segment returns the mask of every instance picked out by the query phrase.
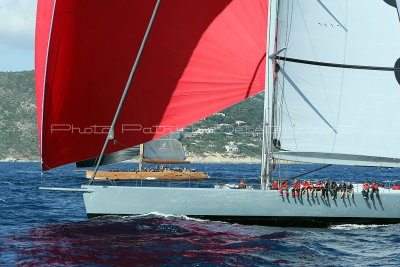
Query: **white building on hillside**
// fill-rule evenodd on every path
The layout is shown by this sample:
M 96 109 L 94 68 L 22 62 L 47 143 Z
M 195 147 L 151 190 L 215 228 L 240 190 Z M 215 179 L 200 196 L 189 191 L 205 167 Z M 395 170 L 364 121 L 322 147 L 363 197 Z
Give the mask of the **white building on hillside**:
M 204 129 L 198 129 L 192 134 L 208 134 L 215 133 L 215 130 L 212 128 L 206 128 Z
M 227 152 L 238 152 L 239 150 L 237 146 L 237 144 L 236 146 L 233 142 L 229 142 L 226 146 L 225 144 L 225 148 Z

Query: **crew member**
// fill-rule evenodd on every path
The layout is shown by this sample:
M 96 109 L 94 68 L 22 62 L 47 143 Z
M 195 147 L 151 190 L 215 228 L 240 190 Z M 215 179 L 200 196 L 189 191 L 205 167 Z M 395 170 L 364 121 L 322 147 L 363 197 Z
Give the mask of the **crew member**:
M 313 196 L 313 192 L 315 192 L 314 187 L 314 186 L 311 180 L 308 181 L 308 185 L 307 200 L 308 198 L 308 193 L 312 198 Z
M 317 197 L 317 191 L 320 191 L 320 196 L 322 199 L 322 189 L 323 185 L 321 181 L 322 180 L 318 180 L 315 187 L 315 197 Z
M 395 184 L 393 188 L 391 189 L 396 190 L 400 190 L 400 188 L 397 182 L 395 182 Z
M 341 199 L 343 199 L 344 195 L 346 191 L 347 187 L 344 181 L 345 180 L 342 180 L 338 187 L 340 194 Z
M 328 192 L 330 188 L 330 184 L 329 179 L 326 179 L 326 180 L 322 188 L 322 197 L 320 198 L 328 198 Z
M 348 193 L 350 193 L 352 200 L 354 196 L 354 187 L 351 183 L 350 181 L 347 185 L 346 192 L 346 197 L 348 200 Z
M 277 180 L 275 180 L 272 186 L 273 190 L 278 190 L 279 188 L 278 189 L 279 185 Z
M 239 187 L 237 188 L 241 189 L 245 189 L 246 187 L 244 180 L 243 180 L 239 183 Z
M 330 186 L 330 191 L 332 199 L 333 200 L 335 200 L 337 196 L 337 189 L 338 187 L 335 181 L 333 181 Z
M 284 190 L 285 192 L 286 190 L 286 197 L 288 197 L 288 185 L 286 181 L 282 181 L 281 184 L 280 196 L 282 196 Z
M 295 179 L 294 184 L 292 190 L 292 197 L 295 197 L 295 191 L 297 194 L 296 193 L 297 197 L 299 197 L 300 189 L 300 184 L 297 179 L 296 181 Z
M 307 180 L 304 180 L 301 184 L 300 197 L 302 197 L 303 193 L 306 192 L 307 196 L 308 199 L 308 187 L 309 185 Z
M 367 199 L 368 197 L 369 189 L 370 187 L 367 181 L 364 181 L 362 193 L 364 199 Z
M 373 193 L 375 193 L 378 199 L 379 197 L 379 187 L 377 183 L 375 182 L 377 181 L 373 181 L 373 184 L 371 186 L 371 198 L 373 198 Z

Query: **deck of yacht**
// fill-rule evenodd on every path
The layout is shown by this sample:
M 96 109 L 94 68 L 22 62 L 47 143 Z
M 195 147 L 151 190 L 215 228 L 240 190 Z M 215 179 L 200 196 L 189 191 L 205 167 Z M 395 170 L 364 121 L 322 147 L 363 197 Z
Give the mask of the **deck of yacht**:
M 195 177 L 193 179 L 181 180 L 169 180 L 157 179 L 153 177 L 146 178 L 148 179 L 124 180 L 113 179 L 101 180 L 96 180 L 95 184 L 102 184 L 107 183 L 113 185 L 143 187 L 161 187 L 184 188 L 203 188 L 226 189 L 231 189 L 244 190 L 238 185 L 243 181 L 245 185 L 244 191 L 245 190 L 260 190 L 260 177 L 211 177 L 204 180 L 200 180 Z M 393 190 L 393 188 L 395 181 L 391 181 L 387 181 L 379 182 L 379 194 L 400 193 L 400 190 Z M 361 192 L 363 187 L 363 181 L 352 181 L 354 188 L 354 193 Z M 293 184 L 293 181 L 288 181 L 289 187 L 289 192 L 291 192 Z M 337 198 L 340 198 L 340 193 L 337 189 Z M 312 180 L 315 187 L 316 181 Z M 318 191 L 318 197 L 320 196 L 320 192 Z M 384 187 L 380 187 L 383 183 Z

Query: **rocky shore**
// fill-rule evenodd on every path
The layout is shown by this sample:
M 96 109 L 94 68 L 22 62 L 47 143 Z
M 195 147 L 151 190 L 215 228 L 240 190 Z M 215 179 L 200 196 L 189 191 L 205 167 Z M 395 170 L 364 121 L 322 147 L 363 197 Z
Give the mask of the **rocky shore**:
M 222 163 L 243 164 L 261 164 L 261 157 L 242 157 L 230 154 L 222 154 L 214 153 L 216 154 L 196 155 L 187 155 L 186 160 L 190 161 L 193 163 Z

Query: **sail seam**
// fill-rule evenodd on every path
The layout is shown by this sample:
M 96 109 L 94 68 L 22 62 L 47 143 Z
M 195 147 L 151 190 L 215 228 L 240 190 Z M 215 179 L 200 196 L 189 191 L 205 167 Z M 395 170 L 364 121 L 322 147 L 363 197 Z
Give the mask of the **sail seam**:
M 358 69 L 368 70 L 385 71 L 400 71 L 400 68 L 386 67 L 371 66 L 355 65 L 341 64 L 324 62 L 312 61 L 293 58 L 277 56 L 274 59 L 290 62 L 303 64 L 320 66 L 333 67 L 337 68 Z

